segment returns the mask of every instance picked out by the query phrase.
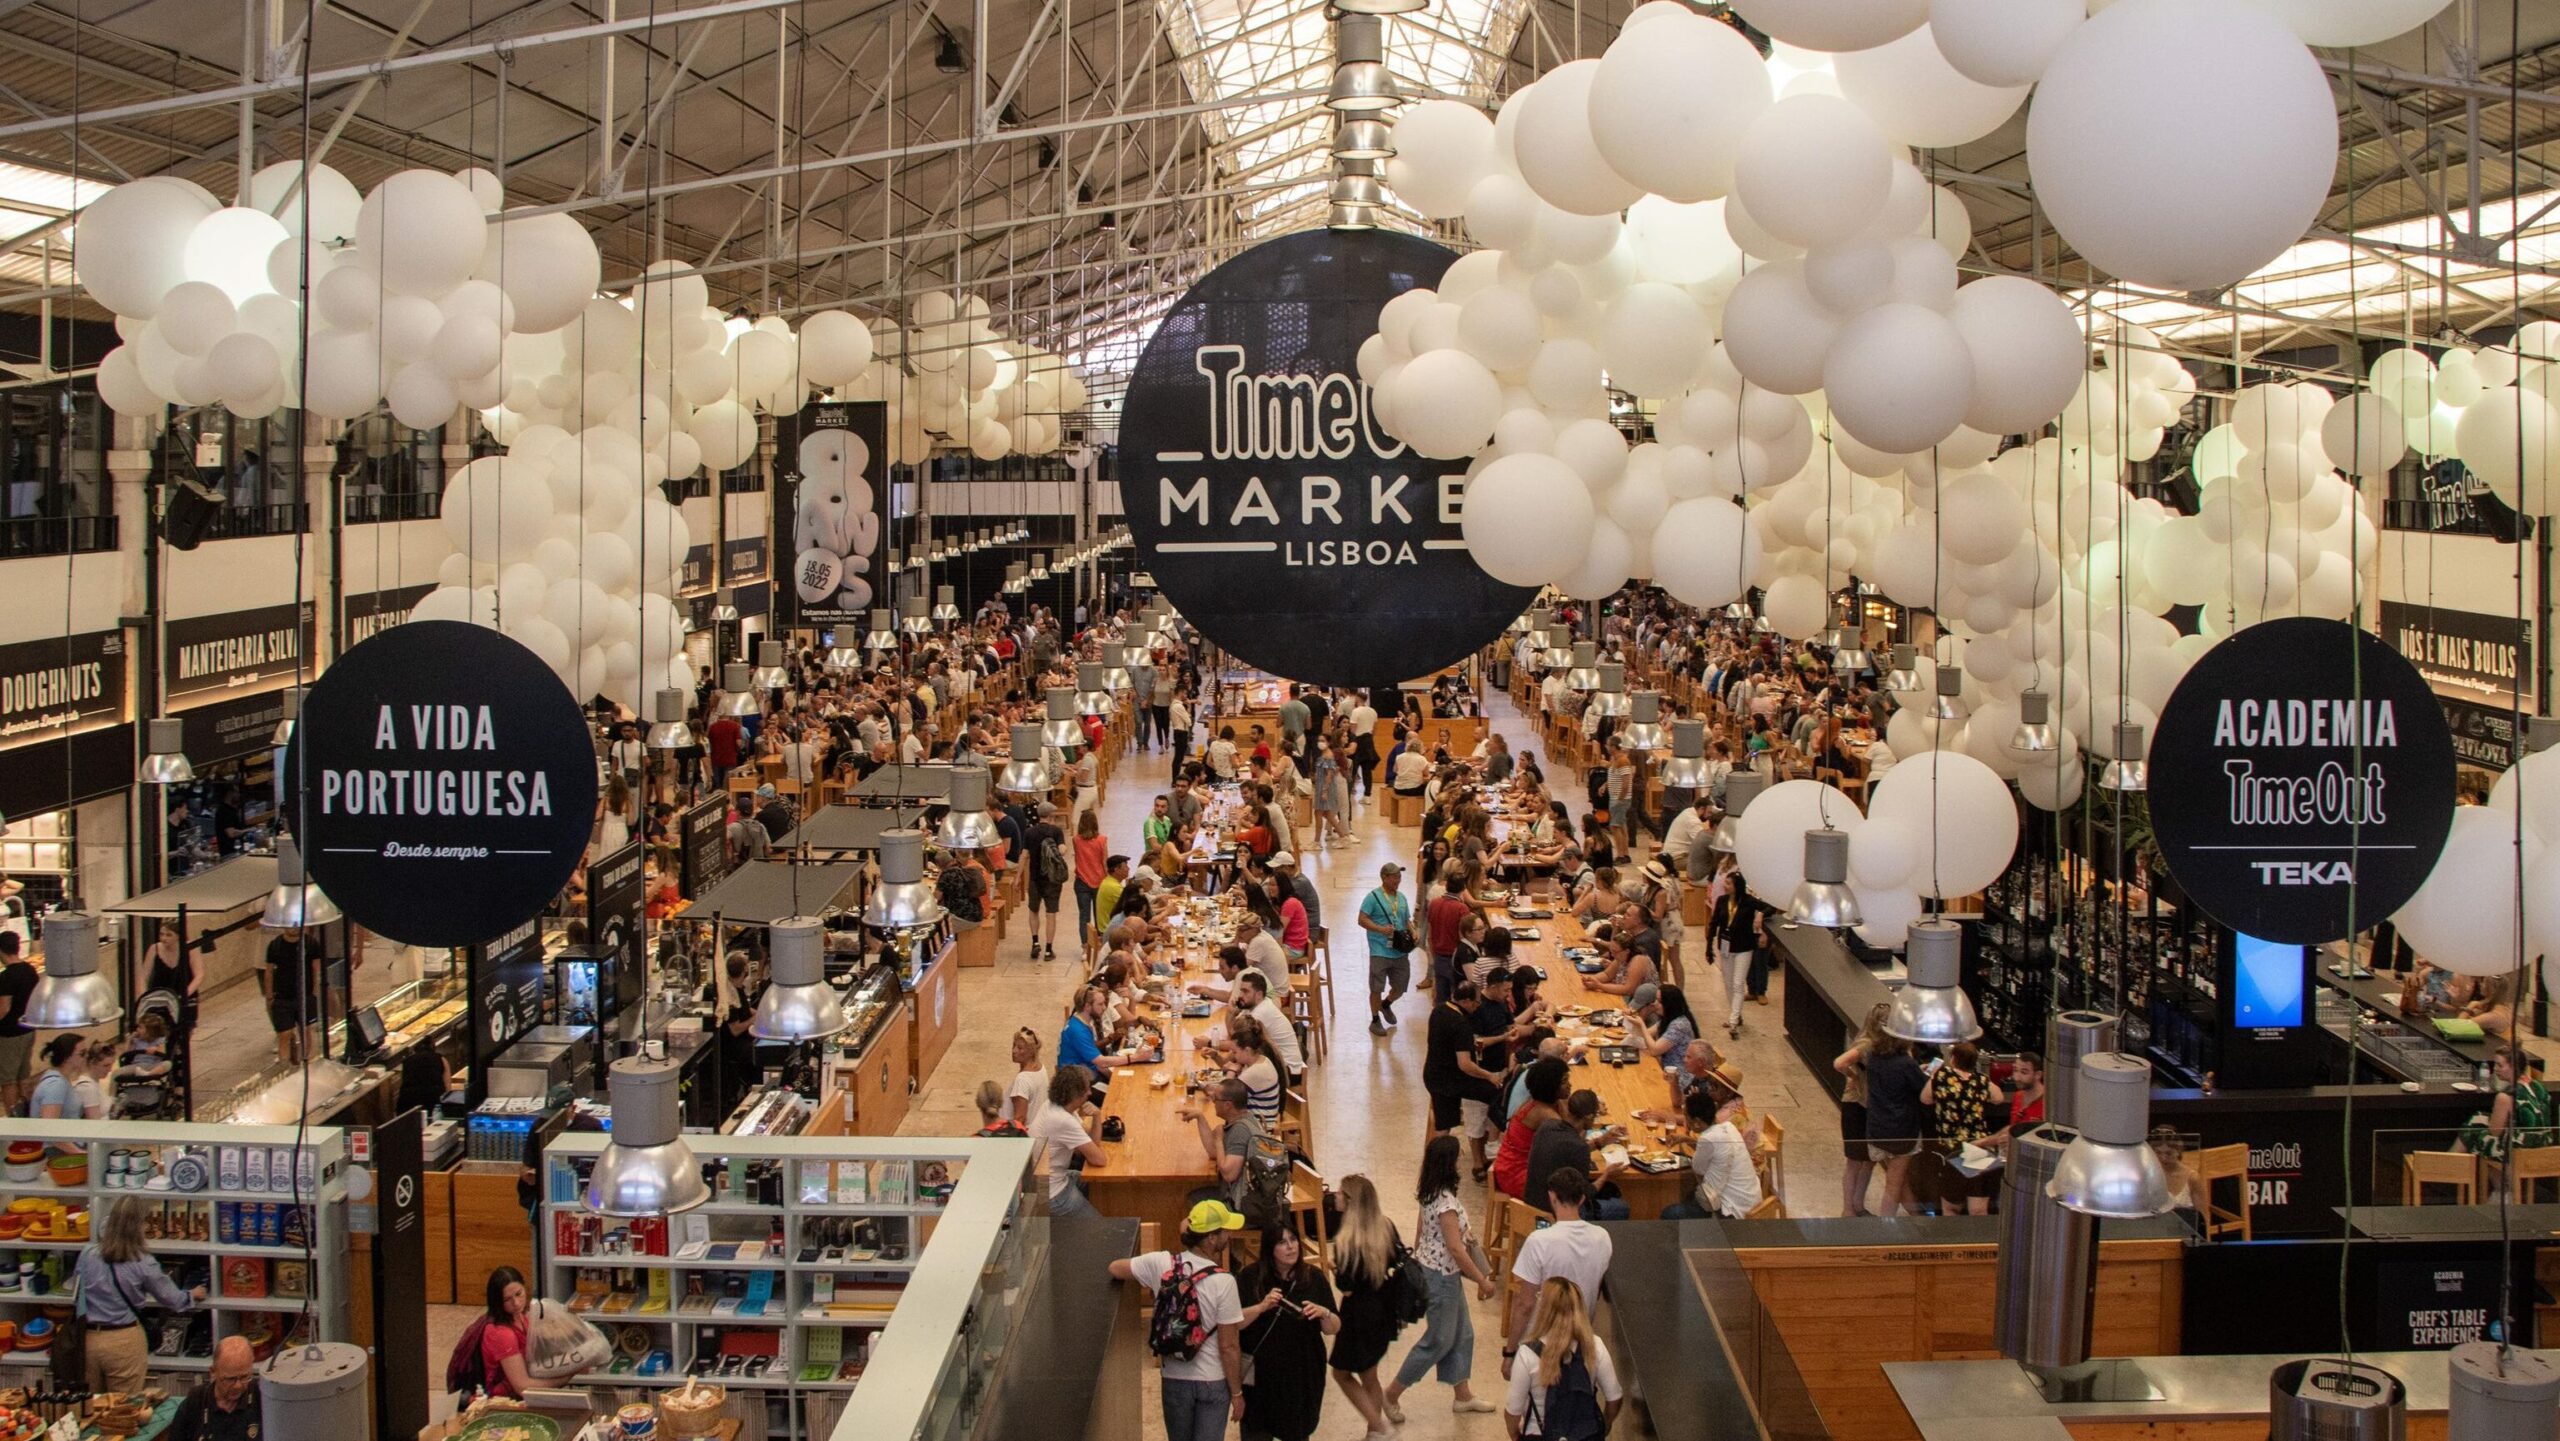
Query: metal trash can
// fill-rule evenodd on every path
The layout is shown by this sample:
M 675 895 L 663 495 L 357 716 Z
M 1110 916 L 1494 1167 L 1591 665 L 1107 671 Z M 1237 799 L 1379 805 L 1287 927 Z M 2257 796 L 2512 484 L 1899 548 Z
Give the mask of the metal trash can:
M 2547 1441 L 2560 1427 L 2560 1368 L 2544 1353 L 2523 1349 L 2508 1350 L 2494 1342 L 2474 1341 L 2454 1348 L 2449 1357 L 2449 1394 L 2448 1441 Z
M 2406 1441 L 2406 1388 L 2395 1375 L 2375 1367 L 2329 1358 L 2307 1358 L 2277 1365 L 2270 1379 L 2270 1441 Z

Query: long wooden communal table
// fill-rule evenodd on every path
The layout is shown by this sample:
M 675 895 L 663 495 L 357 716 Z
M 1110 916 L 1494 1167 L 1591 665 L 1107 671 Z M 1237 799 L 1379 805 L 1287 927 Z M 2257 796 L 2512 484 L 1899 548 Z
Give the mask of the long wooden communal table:
M 1688 1144 L 1678 1131 L 1635 1119 L 1637 1110 L 1677 1111 L 1674 1089 L 1656 1058 L 1640 1057 L 1631 1064 L 1618 1067 L 1580 1058 L 1571 1066 L 1569 1088 L 1593 1090 L 1602 1103 L 1602 1123 L 1627 1127 L 1626 1145 L 1634 1153 L 1667 1152 L 1682 1162 L 1679 1168 L 1655 1174 L 1631 1167 L 1616 1178 L 1634 1219 L 1655 1219 L 1684 1192 Z M 1529 963 L 1545 974 L 1538 991 L 1556 1014 L 1555 1029 L 1572 1046 L 1576 1057 L 1624 1032 L 1624 1026 L 1599 1027 L 1573 1017 L 1574 1010 L 1612 1011 L 1624 1006 L 1623 998 L 1593 989 L 1563 953 L 1567 947 L 1591 944 L 1581 923 L 1566 913 L 1544 920 L 1514 920 L 1502 909 L 1493 909 L 1487 919 L 1514 928 L 1513 967 Z M 1517 938 L 1523 928 L 1539 932 L 1536 941 Z

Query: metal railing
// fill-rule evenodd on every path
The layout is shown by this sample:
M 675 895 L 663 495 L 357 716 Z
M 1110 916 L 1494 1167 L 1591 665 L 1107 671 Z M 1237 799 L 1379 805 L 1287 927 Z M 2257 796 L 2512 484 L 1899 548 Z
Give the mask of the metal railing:
M 349 493 L 342 498 L 342 513 L 346 524 L 367 524 L 436 519 L 440 514 L 442 493 L 432 490 L 404 493 Z
M 85 515 L 81 516 L 24 516 L 0 518 L 0 559 L 99 553 L 116 550 L 119 540 L 118 520 L 114 515 Z
M 207 540 L 289 535 L 307 529 L 309 507 L 302 503 L 245 505 L 227 505 L 217 513 L 206 532 Z

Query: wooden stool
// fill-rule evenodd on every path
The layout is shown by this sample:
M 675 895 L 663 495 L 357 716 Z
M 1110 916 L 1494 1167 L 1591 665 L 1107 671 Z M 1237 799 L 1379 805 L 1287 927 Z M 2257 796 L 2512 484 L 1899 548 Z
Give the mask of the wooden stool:
M 1331 1267 L 1330 1246 L 1324 1208 L 1325 1182 L 1321 1174 L 1304 1162 L 1293 1162 L 1289 1202 L 1291 1219 L 1297 1226 L 1302 1238 L 1302 1248 L 1327 1270 Z
M 1512 1265 L 1524 1241 L 1548 1219 L 1547 1213 L 1522 1201 L 1501 1195 L 1502 1222 L 1508 1253 L 1497 1261 L 1501 1277 L 1499 1296 L 1500 1316 L 1509 1316 L 1515 1282 Z
M 2453 1204 L 2469 1205 L 2476 1203 L 2478 1186 L 2477 1158 L 2468 1152 L 2413 1151 L 2403 1157 L 2403 1203 L 2412 1206 L 2426 1204 L 2425 1188 L 2432 1185 L 2454 1188 Z
M 2506 1170 L 2511 1196 L 2518 1203 L 2531 1203 L 2537 1199 L 2538 1184 L 2545 1181 L 2560 1183 L 2560 1146 L 2548 1145 L 2525 1147 L 2511 1145 L 2508 1154 Z
M 2206 1239 L 2211 1240 L 2236 1232 L 2243 1242 L 2253 1239 L 2250 1192 L 2247 1176 L 2247 1144 L 2237 1143 L 2199 1150 L 2192 1156 L 2202 1196 Z M 2225 1181 L 2235 1183 L 2237 1199 L 2236 1209 L 2221 1205 L 2215 1187 Z

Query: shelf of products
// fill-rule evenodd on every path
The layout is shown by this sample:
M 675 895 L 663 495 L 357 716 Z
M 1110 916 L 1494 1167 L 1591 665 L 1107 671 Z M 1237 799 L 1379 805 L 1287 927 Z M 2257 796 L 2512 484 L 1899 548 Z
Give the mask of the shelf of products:
M 540 1244 L 547 1291 L 600 1328 L 616 1348 L 613 1365 L 571 1383 L 600 1391 L 662 1388 L 696 1376 L 762 1399 L 766 1436 L 826 1437 L 839 1415 L 860 1414 L 865 1437 L 923 1436 L 928 1415 L 955 1416 L 985 1382 L 1022 1301 L 1029 1268 L 1021 1209 L 1030 1179 L 1031 1145 L 1022 1140 L 692 1136 L 715 1190 L 711 1202 L 675 1217 L 628 1219 L 596 1217 L 582 1205 L 584 1181 L 606 1137 L 570 1132 L 546 1147 Z M 982 1295 L 987 1276 L 1012 1278 Z

